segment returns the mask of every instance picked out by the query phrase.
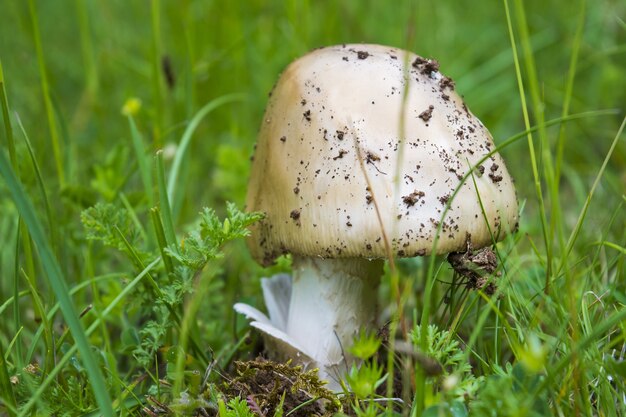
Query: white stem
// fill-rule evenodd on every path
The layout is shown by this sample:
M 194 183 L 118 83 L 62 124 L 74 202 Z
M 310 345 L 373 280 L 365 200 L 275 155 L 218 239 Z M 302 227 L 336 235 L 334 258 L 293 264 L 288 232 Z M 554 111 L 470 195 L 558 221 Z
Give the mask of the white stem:
M 360 329 L 373 327 L 376 315 L 376 299 L 377 289 L 383 270 L 383 261 L 357 258 L 335 259 L 307 258 L 294 256 L 291 298 L 287 322 L 286 333 L 301 346 L 305 349 L 306 354 L 317 361 L 320 367 L 326 368 L 325 373 L 335 370 L 334 375 L 342 375 L 346 370 L 350 356 L 348 350 Z

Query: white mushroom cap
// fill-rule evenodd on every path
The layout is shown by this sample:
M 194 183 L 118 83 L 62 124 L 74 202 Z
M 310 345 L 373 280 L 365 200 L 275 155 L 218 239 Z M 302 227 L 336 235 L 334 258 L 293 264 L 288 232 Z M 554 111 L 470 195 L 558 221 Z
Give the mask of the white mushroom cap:
M 318 49 L 295 61 L 284 71 L 272 92 L 260 132 L 252 166 L 247 202 L 248 210 L 266 212 L 266 218 L 253 227 L 249 243 L 253 256 L 266 265 L 282 253 L 329 258 L 348 257 L 387 258 L 383 229 L 395 256 L 413 256 L 431 254 L 437 227 L 444 221 L 435 251 L 441 253 L 466 250 L 468 238 L 475 249 L 492 243 L 491 231 L 497 241 L 516 227 L 518 218 L 515 190 L 502 158 L 495 153 L 479 164 L 495 147 L 489 132 L 467 108 L 454 89 L 454 83 L 438 71 L 438 64 L 409 52 L 387 46 L 355 44 Z M 475 171 L 460 185 L 471 166 Z M 442 219 L 447 203 L 451 207 Z

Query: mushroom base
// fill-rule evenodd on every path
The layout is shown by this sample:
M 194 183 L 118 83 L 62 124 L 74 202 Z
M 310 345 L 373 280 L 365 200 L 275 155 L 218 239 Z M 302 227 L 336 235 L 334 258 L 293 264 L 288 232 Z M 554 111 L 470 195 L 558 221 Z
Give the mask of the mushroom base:
M 326 259 L 294 256 L 291 295 L 285 332 L 303 349 L 305 354 L 314 359 L 325 372 L 328 377 L 336 380 L 348 370 L 351 357 L 348 350 L 360 330 L 364 328 L 371 328 L 374 324 L 376 316 L 376 304 L 377 290 L 383 270 L 384 261 L 380 260 L 368 260 L 360 258 Z

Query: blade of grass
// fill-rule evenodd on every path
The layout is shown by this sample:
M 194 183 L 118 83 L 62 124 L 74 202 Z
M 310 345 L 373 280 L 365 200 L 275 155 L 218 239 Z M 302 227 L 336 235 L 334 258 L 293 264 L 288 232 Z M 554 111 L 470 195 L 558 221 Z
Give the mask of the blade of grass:
M 20 253 L 19 249 L 20 243 L 20 235 L 29 239 L 28 233 L 23 233 L 22 231 L 23 223 L 20 217 L 18 220 L 17 234 L 16 238 L 14 263 L 13 274 L 13 299 L 18 301 L 13 304 L 13 315 L 14 327 L 16 331 L 22 327 L 19 299 L 19 275 Z M 18 340 L 16 344 L 15 357 L 15 361 L 18 367 L 23 367 L 23 360 L 22 343 Z
M 124 286 L 122 290 L 102 312 L 101 316 L 97 317 L 85 332 L 87 336 L 91 335 L 101 324 L 101 323 L 117 306 L 154 267 L 160 262 L 160 258 L 157 258 L 138 274 L 134 279 Z M 25 417 L 29 414 L 30 410 L 35 404 L 43 393 L 68 361 L 74 356 L 78 349 L 78 345 L 74 344 L 68 350 L 63 357 L 59 359 L 56 366 L 50 372 L 37 388 L 28 401 L 20 409 L 19 417 Z M 110 400 L 107 407 L 113 409 Z M 100 413 L 105 413 L 100 405 Z M 114 414 L 108 414 L 113 416 Z
M 14 170 L 19 174 L 19 167 L 15 145 L 12 125 L 9 115 L 9 109 L 8 98 L 6 92 L 2 63 L 0 61 L 0 102 L 5 130 L 6 140 L 11 164 Z M 26 228 L 27 227 L 23 227 L 21 218 L 18 219 L 18 236 L 21 234 L 24 250 L 24 256 L 27 267 L 30 271 L 34 271 L 34 266 L 30 244 L 30 237 Z M 15 260 L 13 274 L 13 296 L 17 301 L 19 292 L 19 239 L 16 239 Z M 13 305 L 13 319 L 16 331 L 21 327 L 21 322 L 19 306 L 19 301 Z M 16 346 L 16 362 L 19 367 L 23 364 L 22 345 L 18 342 Z
M 8 98 L 6 92 L 2 63 L 0 60 L 0 101 L 2 109 L 2 113 L 4 122 L 5 132 L 10 159 L 12 165 L 17 172 L 19 172 L 17 161 L 17 157 L 15 147 L 14 137 L 9 115 L 9 109 Z
M 219 97 L 210 101 L 201 108 L 194 116 L 189 123 L 183 134 L 180 142 L 175 154 L 167 184 L 167 192 L 170 202 L 174 203 L 178 200 L 181 193 L 182 187 L 177 187 L 179 173 L 185 156 L 193 135 L 201 121 L 210 113 L 217 108 L 227 103 L 244 100 L 245 95 L 238 93 L 234 93 Z
M 537 396 L 540 392 L 547 389 L 556 383 L 558 383 L 557 379 L 562 371 L 569 365 L 574 357 L 578 356 L 587 349 L 588 346 L 597 341 L 598 338 L 607 335 L 610 329 L 618 325 L 622 322 L 626 320 L 626 307 L 616 311 L 605 320 L 597 324 L 595 324 L 591 332 L 582 337 L 569 351 L 564 353 L 562 356 L 541 381 L 527 401 L 538 397 Z
M 37 10 L 35 5 L 34 0 L 28 0 L 33 33 L 33 35 L 38 63 L 43 97 L 49 130 L 59 183 L 62 188 L 65 184 L 65 175 L 59 135 L 51 99 L 48 78 L 41 40 Z
M 18 209 L 29 229 L 32 238 L 38 250 L 41 260 L 41 264 L 47 275 L 52 289 L 60 304 L 60 307 L 66 322 L 71 331 L 82 358 L 83 363 L 91 382 L 91 387 L 97 402 L 105 417 L 114 416 L 110 399 L 103 376 L 93 355 L 90 345 L 72 301 L 68 294 L 66 282 L 62 272 L 46 238 L 33 206 L 22 186 L 17 179 L 4 154 L 0 152 L 0 172 L 4 178 L 7 186 Z
M 79 29 L 80 40 L 82 60 L 84 69 L 87 94 L 93 99 L 96 97 L 99 87 L 98 69 L 94 55 L 94 49 L 90 29 L 89 13 L 87 8 L 90 4 L 80 0 L 74 0 Z
M 580 232 L 590 204 L 596 188 L 602 178 L 608 163 L 617 145 L 626 125 L 626 117 L 624 117 L 617 133 L 614 138 L 601 167 L 587 196 L 578 218 L 575 226 L 568 240 L 561 262 L 557 271 L 557 276 L 564 267 L 565 267 L 566 259 L 571 252 Z
M 503 0 L 513 57 L 514 61 L 523 116 L 524 121 L 527 132 L 527 141 L 529 149 L 529 153 L 535 188 L 539 205 L 539 214 L 541 222 L 543 239 L 546 250 L 546 282 L 548 282 L 551 274 L 550 268 L 551 258 L 551 245 L 548 233 L 549 229 L 546 214 L 545 206 L 541 184 L 541 180 L 538 168 L 537 158 L 532 134 L 530 131 L 531 124 L 528 109 L 526 102 L 526 95 L 521 70 L 510 10 L 509 9 L 508 0 Z M 546 283 L 545 292 L 549 293 L 549 287 Z M 540 129 L 546 129 L 544 124 Z
M 140 174 L 144 188 L 144 192 L 148 199 L 148 204 L 151 208 L 154 204 L 154 200 L 152 184 L 152 175 L 151 160 L 148 153 L 145 148 L 141 134 L 138 129 L 132 114 L 127 114 L 128 121 L 131 133 L 131 139 L 138 163 Z
M 163 163 L 163 150 L 158 150 L 155 155 L 156 163 L 156 173 L 159 204 L 163 217 L 163 227 L 167 244 L 167 246 L 172 246 L 178 250 L 177 240 L 175 235 L 170 203 L 167 192 L 165 182 L 165 175 Z
M 617 251 L 623 253 L 621 254 L 626 255 L 626 247 L 622 246 L 619 245 L 613 242 L 607 241 L 597 241 L 599 242 L 594 242 L 591 244 L 596 245 L 603 246 L 611 248 Z
M 9 297 L 1 306 L 0 304 L 0 315 L 2 315 L 6 309 L 7 309 L 11 306 L 13 306 L 15 298 L 16 299 L 20 299 L 29 294 L 30 292 L 27 290 L 23 290 L 18 292 L 17 298 L 14 296 Z
M 124 207 L 131 218 L 142 240 L 148 242 L 148 236 L 145 230 L 143 225 L 139 219 L 136 210 L 133 206 L 129 201 L 124 192 L 120 192 L 118 196 Z
M 44 343 L 44 361 L 42 369 L 44 375 L 54 364 L 53 356 L 54 354 L 54 345 L 53 336 L 51 331 L 52 327 L 48 318 L 44 305 L 37 289 L 37 285 L 33 277 L 28 276 L 23 269 L 20 272 L 28 284 L 31 297 L 33 301 L 34 311 L 40 318 L 41 322 L 41 328 L 43 329 Z
M 10 379 L 10 377 L 5 359 L 5 354 L 4 347 L 2 341 L 0 341 L 0 391 L 2 402 L 6 403 L 8 407 L 8 413 L 11 417 L 16 415 L 15 410 L 17 405 L 15 396 Z
M 150 6 L 151 14 L 152 44 L 152 81 L 153 97 L 155 109 L 154 126 L 154 149 L 159 149 L 163 147 L 163 141 L 162 137 L 164 130 L 164 121 L 163 88 L 163 83 L 161 71 L 161 53 L 160 0 L 151 0 Z
M 165 251 L 167 247 L 167 243 L 160 214 L 158 207 L 153 207 L 150 211 L 151 218 L 156 235 L 158 244 L 162 259 L 163 259 L 166 271 L 169 277 L 173 272 L 173 268 L 172 261 L 170 257 Z
M 552 221 L 550 235 L 554 237 L 555 231 L 558 238 L 559 246 L 561 251 L 566 248 L 565 237 L 563 227 L 563 221 L 561 221 L 561 202 L 559 192 L 559 188 L 563 160 L 565 139 L 565 125 L 561 125 L 560 127 L 556 145 L 556 156 L 554 172 L 554 176 L 550 185 L 552 209 L 551 216 Z M 579 52 L 583 36 L 586 12 L 586 0 L 582 0 L 580 4 L 579 18 L 571 53 L 568 73 L 563 101 L 562 116 L 567 116 L 569 109 L 573 93 L 573 88 L 577 65 Z M 568 255 L 561 258 L 564 265 L 565 284 L 568 297 L 566 302 L 571 322 L 576 323 L 578 314 L 578 303 L 576 292 L 576 286 L 570 272 Z M 576 343 L 579 338 L 579 326 L 572 326 L 571 335 L 571 344 Z M 576 362 L 574 373 L 580 373 L 580 365 Z M 580 378 L 575 378 L 577 384 Z M 555 275 L 559 276 L 561 270 Z M 586 384 L 581 385 L 584 388 Z
M 579 18 L 574 40 L 572 46 L 572 50 L 568 72 L 563 103 L 561 116 L 565 117 L 569 114 L 569 110 L 573 94 L 573 90 L 580 48 L 582 43 L 582 36 L 584 32 L 586 13 L 586 0 L 581 0 Z M 559 134 L 556 149 L 554 182 L 557 186 L 560 182 L 565 144 L 565 126 L 564 124 L 559 127 Z M 554 188 L 558 190 L 559 187 Z M 559 196 L 555 195 L 554 198 Z
M 83 248 L 82 252 L 84 261 L 84 267 L 86 280 L 82 280 L 82 282 L 88 282 L 91 290 L 93 307 L 92 310 L 96 317 L 102 319 L 102 311 L 104 308 L 103 294 L 98 285 L 99 280 L 95 279 L 96 275 L 94 265 L 92 251 L 92 243 L 90 240 Z M 105 321 L 101 320 L 99 335 L 103 342 L 103 346 L 101 349 L 102 355 L 104 356 L 109 368 L 105 370 L 115 378 L 119 380 L 118 361 L 116 355 L 117 349 L 113 346 L 112 341 L 117 339 L 117 335 L 110 332 Z M 111 396 L 116 397 L 120 395 L 120 388 L 119 384 L 111 384 Z
M 56 254 L 56 245 L 58 233 L 57 230 L 57 223 L 54 219 L 43 179 L 42 173 L 34 153 L 32 145 L 24 127 L 17 113 L 15 115 L 16 120 L 24 139 L 24 141 L 27 147 L 33 168 L 35 172 L 38 186 L 41 194 L 48 222 L 48 227 L 50 231 L 50 241 L 53 242 L 53 248 Z
M 427 328 L 431 305 L 430 304 L 430 295 L 435 282 L 434 275 L 436 260 L 435 249 L 437 246 L 439 237 L 442 231 L 443 220 L 447 214 L 456 195 L 472 173 L 475 167 L 472 167 L 462 178 L 446 204 L 440 218 L 439 225 L 434 236 L 432 245 L 433 249 L 428 262 L 428 269 L 424 286 L 424 304 L 422 309 L 421 324 L 422 328 Z M 488 153 L 474 165 L 478 166 L 488 159 L 494 154 L 506 148 L 524 137 L 537 130 L 538 126 L 533 126 L 505 140 Z M 615 114 L 616 110 L 609 110 L 607 111 L 596 111 L 581 113 L 562 118 L 553 119 L 545 123 L 546 127 L 557 124 L 566 120 L 574 120 L 579 118 Z M 423 339 L 422 343 L 427 343 Z
M 118 234 L 131 255 L 133 262 L 137 268 L 141 270 L 145 268 L 143 263 L 132 246 L 125 237 L 119 228 L 116 227 Z M 190 340 L 195 352 L 198 354 L 199 358 L 203 360 L 206 365 L 210 362 L 201 347 L 202 345 L 192 336 Z M 159 286 L 150 273 L 148 273 L 147 276 L 150 287 L 154 293 L 159 298 L 163 298 L 163 294 Z M 166 307 L 171 314 L 176 323 L 180 326 L 182 322 L 179 314 L 169 303 L 165 303 Z
M 69 290 L 69 295 L 72 296 L 93 283 L 108 279 L 121 278 L 125 275 L 121 273 L 112 273 L 84 281 L 73 287 Z M 25 359 L 26 364 L 31 362 L 39 340 L 45 330 L 42 324 L 40 325 L 37 331 L 31 339 L 31 345 Z M 53 319 L 60 307 L 58 300 L 47 313 L 47 319 L 49 323 Z M 24 295 L 31 293 L 27 290 L 23 291 Z M 0 308 L 0 314 L 2 311 Z
M 206 298 L 207 291 L 210 287 L 210 282 L 217 272 L 214 267 L 209 266 L 208 270 L 203 272 L 193 295 L 186 306 L 182 322 L 180 328 L 180 336 L 178 342 L 180 349 L 176 357 L 175 368 L 175 375 L 173 388 L 174 398 L 178 398 L 181 391 L 184 379 L 184 369 L 187 353 L 187 348 L 190 337 L 190 333 L 193 326 L 197 319 L 197 314 L 203 303 Z

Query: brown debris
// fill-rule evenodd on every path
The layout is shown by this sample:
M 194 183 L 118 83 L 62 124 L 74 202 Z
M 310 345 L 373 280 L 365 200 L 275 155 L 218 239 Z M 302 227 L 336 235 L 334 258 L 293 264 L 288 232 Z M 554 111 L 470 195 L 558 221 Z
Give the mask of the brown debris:
M 273 416 L 282 402 L 282 409 L 284 413 L 294 417 L 330 416 L 339 411 L 340 405 L 333 393 L 324 387 L 324 383 L 320 381 L 316 370 L 303 371 L 301 366 L 294 367 L 286 364 L 261 359 L 253 361 L 235 362 L 235 369 L 237 376 L 227 383 L 225 394 L 229 397 L 238 397 L 246 400 L 251 409 L 261 416 Z
M 442 91 L 447 88 L 451 89 L 449 90 L 454 90 L 455 86 L 455 84 L 453 80 L 449 77 L 445 76 L 443 76 L 439 82 L 439 85 Z
M 417 69 L 423 74 L 430 76 L 432 72 L 437 72 L 439 69 L 439 64 L 437 60 L 431 59 L 426 59 L 421 57 L 417 57 L 412 64 L 413 67 Z
M 402 197 L 402 201 L 408 206 L 406 207 L 411 207 L 415 205 L 418 201 L 418 200 L 426 195 L 423 191 L 418 191 L 416 190 L 410 194 Z
M 471 242 L 468 236 L 467 245 L 467 252 L 456 252 L 448 254 L 448 261 L 456 272 L 462 276 L 467 278 L 466 286 L 471 289 L 484 291 L 488 295 L 493 295 L 498 288 L 494 281 L 497 274 L 493 275 L 497 268 L 498 264 L 497 257 L 491 247 L 487 247 L 474 251 L 471 248 Z
M 495 183 L 502 181 L 503 177 L 500 175 L 496 174 L 496 172 L 499 168 L 499 166 L 498 165 L 494 163 L 490 168 L 489 178 Z
M 424 122 L 428 122 L 432 117 L 432 113 L 434 109 L 434 105 L 430 105 L 428 109 L 419 114 L 419 116 L 418 117 L 422 119 Z
M 334 160 L 340 159 L 343 158 L 344 155 L 348 153 L 347 151 L 343 150 L 339 150 L 339 152 L 337 156 L 332 158 Z

